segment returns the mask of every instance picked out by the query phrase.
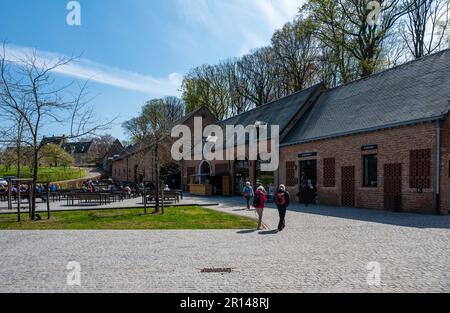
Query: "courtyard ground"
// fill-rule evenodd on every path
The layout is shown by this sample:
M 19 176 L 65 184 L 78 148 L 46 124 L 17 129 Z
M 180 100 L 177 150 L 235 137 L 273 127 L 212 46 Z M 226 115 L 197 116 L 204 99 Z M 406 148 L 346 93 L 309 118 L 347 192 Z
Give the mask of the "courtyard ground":
M 287 214 L 287 229 L 279 234 L 275 230 L 277 222 L 277 213 L 272 204 L 265 212 L 265 219 L 268 229 L 262 231 L 240 230 L 220 230 L 84 231 L 0 231 L 0 292 L 250 292 L 254 293 L 265 292 L 450 292 L 450 217 L 394 213 L 346 208 L 295 205 Z M 245 211 L 239 198 L 211 198 L 187 197 L 185 201 L 197 202 L 221 202 L 213 209 L 251 217 L 255 216 L 254 212 Z M 81 267 L 81 286 L 68 286 L 66 265 L 71 261 L 77 261 Z M 378 262 L 381 268 L 380 286 L 369 284 L 367 279 L 371 271 L 367 266 L 372 262 Z M 232 268 L 232 273 L 201 273 L 202 268 Z

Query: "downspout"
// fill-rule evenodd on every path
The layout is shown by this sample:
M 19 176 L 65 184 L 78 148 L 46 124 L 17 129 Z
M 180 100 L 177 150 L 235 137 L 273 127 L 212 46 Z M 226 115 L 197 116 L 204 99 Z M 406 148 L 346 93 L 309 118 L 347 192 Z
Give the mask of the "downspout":
M 441 155 L 440 151 L 441 141 L 441 122 L 439 121 L 437 122 L 436 135 L 436 181 L 435 200 L 436 212 L 439 216 L 440 212 L 440 182 L 441 166 L 440 168 L 441 160 Z

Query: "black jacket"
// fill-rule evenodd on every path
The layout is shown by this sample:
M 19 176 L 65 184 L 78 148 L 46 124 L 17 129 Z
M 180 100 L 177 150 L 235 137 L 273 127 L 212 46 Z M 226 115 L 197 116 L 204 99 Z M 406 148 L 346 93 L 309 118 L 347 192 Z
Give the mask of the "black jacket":
M 279 190 L 277 193 L 277 194 L 280 193 L 284 193 L 285 197 L 286 203 L 284 206 L 284 207 L 288 207 L 290 204 L 290 195 L 288 191 L 283 191 Z M 278 203 L 277 206 L 280 206 Z

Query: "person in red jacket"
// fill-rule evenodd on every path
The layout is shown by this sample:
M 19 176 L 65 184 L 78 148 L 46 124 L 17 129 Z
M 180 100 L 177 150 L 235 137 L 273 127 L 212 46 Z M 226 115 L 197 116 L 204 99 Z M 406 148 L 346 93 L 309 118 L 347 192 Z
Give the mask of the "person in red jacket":
M 262 223 L 263 211 L 265 207 L 265 203 L 267 202 L 266 192 L 263 186 L 259 186 L 261 187 L 258 187 L 255 193 L 253 205 L 255 207 L 258 217 L 258 224 L 257 229 L 260 230 L 262 225 Z

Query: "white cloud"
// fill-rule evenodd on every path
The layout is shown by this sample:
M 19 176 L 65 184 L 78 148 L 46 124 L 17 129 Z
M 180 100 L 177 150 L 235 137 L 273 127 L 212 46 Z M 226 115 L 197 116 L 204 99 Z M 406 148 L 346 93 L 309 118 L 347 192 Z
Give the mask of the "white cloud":
M 246 53 L 251 49 L 270 44 L 270 39 L 274 31 L 280 28 L 287 22 L 292 20 L 298 14 L 298 9 L 305 0 L 178 0 L 178 9 L 181 15 L 192 25 L 196 25 L 202 27 L 204 31 L 211 33 L 218 38 L 225 40 L 231 36 L 237 40 L 241 40 L 240 54 Z
M 182 79 L 182 74 L 176 73 L 172 73 L 166 78 L 157 78 L 130 71 L 107 66 L 100 64 L 88 59 L 81 58 L 73 62 L 55 69 L 55 73 L 83 80 L 90 80 L 102 84 L 140 92 L 156 97 L 165 96 L 179 96 Z M 30 48 L 11 45 L 7 45 L 6 55 L 9 60 L 14 62 L 24 58 L 34 50 Z M 36 51 L 36 55 L 40 64 L 52 64 L 62 57 L 68 57 L 57 53 L 45 51 Z

